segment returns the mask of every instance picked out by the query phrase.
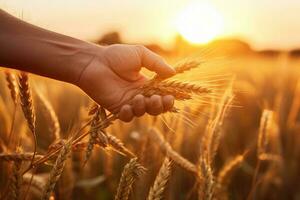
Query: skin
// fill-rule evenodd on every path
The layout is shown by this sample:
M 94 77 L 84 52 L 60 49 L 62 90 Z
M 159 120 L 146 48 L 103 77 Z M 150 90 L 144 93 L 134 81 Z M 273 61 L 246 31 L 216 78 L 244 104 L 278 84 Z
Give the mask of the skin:
M 21 70 L 73 84 L 80 88 L 98 103 L 110 111 L 115 113 L 119 113 L 119 119 L 127 122 L 146 113 L 153 115 L 158 115 L 169 110 L 173 107 L 174 100 L 174 96 L 162 96 L 154 95 L 147 98 L 137 93 L 137 89 L 147 81 L 147 77 L 141 74 L 140 70 L 144 67 L 164 77 L 168 77 L 175 74 L 175 70 L 170 66 L 159 56 L 141 45 L 123 45 L 119 44 L 107 46 L 100 46 L 43 29 L 20 20 L 12 16 L 0 9 L 0 66 Z

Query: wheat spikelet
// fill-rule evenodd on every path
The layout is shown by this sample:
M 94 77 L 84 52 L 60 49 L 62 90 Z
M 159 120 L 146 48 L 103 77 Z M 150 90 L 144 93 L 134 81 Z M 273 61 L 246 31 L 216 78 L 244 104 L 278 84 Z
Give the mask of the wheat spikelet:
M 244 156 L 243 155 L 239 155 L 237 156 L 224 165 L 224 166 L 220 171 L 218 174 L 217 179 L 218 184 L 223 187 L 224 186 L 228 184 L 230 180 L 230 178 L 233 173 L 236 169 L 240 167 L 240 166 L 244 160 Z
M 146 169 L 137 162 L 137 158 L 134 158 L 130 160 L 128 164 L 126 164 L 123 170 L 119 184 L 117 191 L 117 193 L 114 199 L 117 200 L 127 200 L 129 197 L 132 187 L 132 186 L 135 181 L 145 170 Z
M 87 162 L 91 155 L 94 147 L 94 144 L 96 144 L 98 138 L 103 145 L 103 146 L 107 146 L 107 141 L 106 136 L 103 130 L 100 129 L 97 125 L 103 121 L 106 120 L 106 115 L 105 111 L 102 107 L 98 106 L 94 113 L 92 119 L 89 132 L 89 140 L 87 148 L 86 153 L 84 164 Z
M 21 193 L 22 179 L 22 174 L 20 170 L 21 170 L 22 161 L 18 160 L 16 161 L 14 161 L 14 163 L 12 171 L 11 181 L 9 189 L 10 189 L 10 198 L 8 199 L 15 200 L 21 199 Z
M 49 200 L 51 193 L 54 189 L 54 188 L 62 173 L 65 165 L 66 160 L 70 152 L 71 148 L 71 143 L 69 140 L 68 142 L 64 144 L 62 149 L 61 150 L 51 171 L 50 174 L 49 178 L 43 192 L 42 198 L 40 199 L 45 200 Z
M 212 162 L 217 152 L 222 134 L 221 129 L 226 114 L 234 98 L 234 97 L 231 90 L 231 84 L 230 86 L 225 92 L 222 98 L 220 105 L 219 104 L 218 111 L 214 119 L 209 121 L 207 126 L 206 129 L 204 137 L 203 135 L 201 151 L 202 157 L 204 156 L 208 157 L 206 159 L 210 162 Z
M 11 161 L 16 161 L 14 162 L 21 161 L 31 161 L 32 159 L 32 157 L 34 153 L 0 153 L 0 160 Z M 36 154 L 35 159 L 39 159 L 43 157 L 41 155 L 37 155 Z
M 13 73 L 9 71 L 5 71 L 5 73 L 8 89 L 9 87 L 11 97 L 14 103 L 16 104 L 17 102 L 18 93 L 18 89 L 17 84 L 16 77 Z
M 200 95 L 210 93 L 211 91 L 211 90 L 207 88 L 200 85 L 199 85 L 192 83 L 187 82 L 183 82 L 176 80 L 167 80 L 162 82 L 158 85 L 160 86 L 168 88 L 179 89 L 189 93 L 192 93 Z
M 259 130 L 257 148 L 257 157 L 260 158 L 260 155 L 265 154 L 268 143 L 269 132 L 272 125 L 273 115 L 273 111 L 265 109 L 262 114 L 260 122 L 260 126 Z
M 41 92 L 37 91 L 37 94 L 40 100 L 41 105 L 43 113 L 49 123 L 49 127 L 50 131 L 54 136 L 55 140 L 59 140 L 60 138 L 60 133 L 61 131 L 60 126 L 57 115 L 56 114 L 51 104 L 47 99 Z
M 203 63 L 201 61 L 193 60 L 186 60 L 188 61 L 180 62 L 177 64 L 176 64 L 175 68 L 176 74 L 181 74 L 185 72 L 193 69 L 198 67 L 198 66 Z M 152 78 L 151 82 L 158 82 L 164 79 L 158 75 L 155 75 L 153 79 Z
M 26 73 L 22 72 L 21 72 L 19 76 L 19 86 L 21 105 L 22 109 L 25 117 L 27 121 L 28 126 L 31 132 L 35 134 L 35 117 L 33 105 L 32 101 L 32 97 L 31 92 L 29 87 L 28 76 Z
M 176 73 L 177 74 L 183 73 L 187 71 L 191 70 L 200 66 L 203 62 L 204 61 L 190 60 L 186 60 L 188 61 L 178 63 L 175 67 Z
M 156 94 L 157 95 L 163 96 L 170 95 L 175 96 L 173 97 L 177 100 L 187 100 L 192 98 L 191 94 L 181 89 L 169 87 L 167 87 L 159 85 L 151 85 L 149 86 L 145 86 L 142 88 L 142 92 L 141 92 L 144 96 L 149 97 Z
M 188 171 L 197 174 L 197 169 L 195 165 L 186 159 L 184 158 L 175 151 L 174 151 L 169 143 L 165 141 L 161 133 L 155 128 L 151 128 L 149 131 L 149 133 L 151 137 L 154 141 L 156 143 L 158 143 L 162 151 L 171 159 L 177 164 Z
M 169 179 L 171 171 L 171 163 L 169 159 L 170 158 L 165 158 L 165 159 L 160 169 L 153 185 L 150 190 L 147 200 L 158 200 L 162 199 L 164 190 Z
M 199 180 L 200 178 L 199 182 L 200 182 L 198 190 L 199 195 L 199 199 L 211 200 L 214 196 L 214 190 L 215 182 L 213 174 L 211 167 L 209 163 L 205 158 L 201 158 L 199 164 L 200 171 Z
M 113 135 L 109 134 L 105 135 L 107 136 L 107 141 L 108 145 L 112 147 L 114 149 L 122 154 L 127 155 L 129 157 L 136 157 L 134 153 L 133 153 L 128 149 L 127 149 L 122 141 Z

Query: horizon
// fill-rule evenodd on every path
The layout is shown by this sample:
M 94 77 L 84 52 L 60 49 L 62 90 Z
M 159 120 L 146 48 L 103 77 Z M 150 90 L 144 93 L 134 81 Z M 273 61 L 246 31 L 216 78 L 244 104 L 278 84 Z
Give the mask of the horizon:
M 149 2 L 135 0 L 127 1 L 106 1 L 102 0 L 91 2 L 86 2 L 82 0 L 68 0 L 63 2 L 56 0 L 50 2 L 39 1 L 29 4 L 20 0 L 0 0 L 0 7 L 6 11 L 24 20 L 47 29 L 82 39 L 89 40 L 95 40 L 109 32 L 116 31 L 120 33 L 122 39 L 131 43 L 156 43 L 165 48 L 170 48 L 174 43 L 178 31 L 174 25 L 174 20 L 183 9 L 193 1 L 185 0 L 163 1 L 156 0 Z M 219 0 L 205 1 L 199 1 L 196 2 L 209 2 L 220 14 L 223 18 L 224 22 L 224 30 L 214 39 L 231 38 L 236 38 L 248 42 L 255 50 L 269 49 L 288 50 L 300 47 L 300 24 L 296 22 L 299 15 L 300 3 L 293 0 L 275 2 L 270 0 L 258 1 L 259 0 L 241 2 L 236 0 L 230 0 L 225 3 Z

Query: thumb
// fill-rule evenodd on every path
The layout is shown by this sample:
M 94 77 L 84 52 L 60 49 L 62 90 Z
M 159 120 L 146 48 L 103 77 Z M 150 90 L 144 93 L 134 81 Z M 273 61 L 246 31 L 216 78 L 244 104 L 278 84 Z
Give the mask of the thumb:
M 143 46 L 138 46 L 138 50 L 141 60 L 143 68 L 144 67 L 150 70 L 155 72 L 159 75 L 163 77 L 169 77 L 175 74 L 176 73 L 174 69 L 174 68 L 169 65 L 158 55 Z

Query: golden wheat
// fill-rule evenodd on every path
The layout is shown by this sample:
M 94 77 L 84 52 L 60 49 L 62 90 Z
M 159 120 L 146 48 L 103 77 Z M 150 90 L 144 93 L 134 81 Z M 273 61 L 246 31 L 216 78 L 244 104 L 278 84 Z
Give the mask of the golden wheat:
M 128 164 L 126 164 L 123 170 L 117 191 L 117 192 L 115 196 L 115 200 L 127 200 L 129 197 L 132 187 L 132 186 L 135 181 L 145 170 L 146 169 L 137 162 L 137 158 L 134 158 L 130 160 Z
M 54 166 L 50 173 L 49 178 L 46 185 L 41 199 L 46 200 L 48 200 L 50 197 L 52 192 L 64 169 L 65 164 L 66 160 L 67 159 L 71 149 L 71 141 L 68 141 L 68 142 L 64 144 L 62 149 L 59 154 L 57 158 Z
M 157 175 L 153 185 L 150 190 L 148 195 L 147 200 L 158 200 L 162 199 L 165 188 L 170 176 L 171 172 L 171 161 L 166 157 Z
M 163 152 L 171 159 L 177 164 L 188 171 L 197 174 L 197 169 L 195 165 L 180 155 L 174 150 L 172 148 L 169 143 L 165 141 L 161 133 L 155 128 L 152 128 L 148 131 L 150 135 L 154 142 L 158 144 Z

